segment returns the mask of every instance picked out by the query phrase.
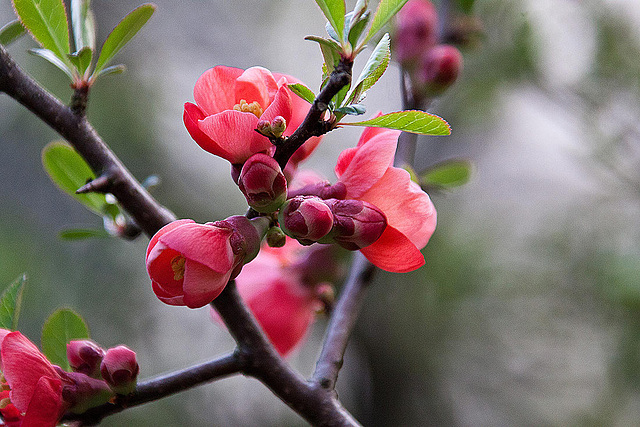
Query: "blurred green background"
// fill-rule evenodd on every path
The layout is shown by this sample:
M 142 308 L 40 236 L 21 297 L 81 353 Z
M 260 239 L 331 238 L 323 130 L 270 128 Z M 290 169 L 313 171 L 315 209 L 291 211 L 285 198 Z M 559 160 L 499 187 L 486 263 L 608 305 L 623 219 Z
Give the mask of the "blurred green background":
M 474 11 L 485 29 L 478 47 L 465 51 L 465 69 L 459 82 L 430 109 L 450 121 L 454 133 L 448 138 L 420 138 L 418 166 L 454 157 L 471 158 L 476 166 L 473 181 L 459 191 L 431 195 L 438 210 L 439 227 L 425 250 L 426 266 L 407 275 L 378 274 L 349 347 L 338 390 L 345 404 L 364 425 L 387 426 L 640 425 L 640 4 L 635 0 L 476 0 Z M 182 104 L 192 99 L 193 84 L 202 72 L 218 63 L 243 68 L 256 65 L 293 75 L 317 89 L 321 77 L 319 48 L 303 36 L 324 33 L 324 20 L 313 0 L 179 1 L 157 0 L 157 14 L 117 59 L 129 67 L 125 74 L 100 80 L 91 93 L 88 115 L 95 127 L 139 180 L 156 173 L 163 180 L 153 194 L 179 216 L 207 222 L 245 211 L 245 202 L 229 178 L 229 164 L 199 149 L 182 125 Z M 40 165 L 40 150 L 58 136 L 10 98 L 0 95 L 0 284 L 8 284 L 25 271 L 29 276 L 19 328 L 37 343 L 45 317 L 60 306 L 72 307 L 86 318 L 94 339 L 106 347 L 124 343 L 138 352 L 142 378 L 184 367 L 233 349 L 232 339 L 210 320 L 207 309 L 194 310 L 165 306 L 154 297 L 144 266 L 145 237 L 133 242 L 107 239 L 67 243 L 56 238 L 61 229 L 80 226 L 99 227 L 100 220 L 53 186 Z M 104 426 L 305 425 L 257 381 L 236 376 L 110 417 Z M 64 101 L 72 96 L 65 77 L 50 65 L 25 53 L 35 43 L 27 36 L 8 48 L 19 64 Z M 329 134 L 309 164 L 329 177 L 339 151 L 357 142 L 358 130 L 344 129 Z M 399 110 L 398 69 L 394 64 L 365 101 L 370 112 Z M 94 1 L 99 42 L 138 1 Z M 326 322 L 320 318 L 305 345 L 290 360 L 305 375 L 312 371 Z M 10 0 L 1 0 L 0 25 L 13 19 Z

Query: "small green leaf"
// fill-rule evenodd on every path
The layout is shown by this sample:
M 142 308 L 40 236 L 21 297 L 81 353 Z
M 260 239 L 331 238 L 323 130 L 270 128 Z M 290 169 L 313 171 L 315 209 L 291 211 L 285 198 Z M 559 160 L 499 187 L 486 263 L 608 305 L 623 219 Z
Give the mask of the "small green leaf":
M 347 37 L 349 42 L 352 46 L 356 46 L 359 39 L 367 25 L 370 19 L 370 15 L 369 11 L 365 11 L 359 18 L 352 18 L 349 29 L 347 33 Z
M 92 211 L 101 216 L 107 212 L 108 206 L 105 195 L 96 193 L 80 194 L 75 194 L 76 190 L 91 180 L 95 179 L 95 175 L 81 156 L 67 143 L 60 141 L 55 141 L 46 145 L 42 152 L 42 162 L 45 169 L 54 183 L 61 189 L 72 196 Z
M 307 87 L 303 84 L 299 83 L 295 83 L 293 84 L 288 84 L 287 87 L 296 95 L 309 103 L 313 103 L 315 99 L 315 94 Z
M 104 68 L 98 72 L 93 74 L 92 79 L 95 80 L 99 78 L 101 78 L 105 76 L 115 74 L 119 74 L 123 73 L 126 69 L 126 66 L 122 64 L 117 64 L 119 65 L 115 65 Z
M 363 43 L 365 43 L 373 37 L 377 32 L 381 30 L 388 21 L 403 7 L 407 0 L 381 0 L 376 11 L 369 31 Z
M 70 53 L 68 24 L 66 12 L 64 4 L 62 0 L 12 0 L 16 12 L 25 28 L 31 33 L 34 38 L 42 47 L 51 51 L 56 56 L 64 62 L 67 62 L 66 54 Z
M 26 275 L 23 274 L 5 289 L 0 297 L 0 328 L 12 330 L 16 330 L 20 311 L 23 292 L 26 281 Z
M 381 39 L 370 56 L 366 64 L 358 78 L 351 92 L 347 97 L 347 103 L 354 102 L 360 102 L 362 97 L 379 79 L 383 75 L 387 68 L 390 60 L 391 51 L 390 50 L 390 40 L 389 35 L 387 32 Z
M 14 20 L 3 26 L 0 30 L 0 44 L 7 46 L 19 38 L 26 33 L 26 30 L 20 22 L 19 20 Z
M 156 8 L 155 4 L 145 4 L 140 6 L 128 14 L 112 31 L 107 38 L 103 46 L 96 64 L 95 73 L 99 73 L 104 67 L 131 39 L 146 23 L 152 16 Z
M 348 123 L 340 122 L 339 125 L 377 127 L 395 129 L 418 134 L 431 135 L 450 135 L 450 126 L 446 121 L 439 117 L 422 111 L 411 110 L 386 114 L 364 121 Z
M 70 371 L 70 367 L 67 358 L 67 352 L 66 347 L 69 342 L 73 340 L 89 339 L 89 331 L 86 324 L 80 315 L 70 309 L 59 309 L 54 312 L 46 321 L 43 327 L 41 342 L 43 353 L 51 363 L 59 366 L 66 371 Z
M 470 162 L 465 160 L 452 160 L 440 163 L 430 168 L 420 175 L 420 184 L 424 187 L 435 187 L 447 189 L 461 186 L 469 182 L 472 172 L 472 166 Z
M 106 230 L 102 229 L 68 229 L 62 230 L 59 234 L 59 239 L 70 241 L 91 239 L 94 238 L 102 238 L 111 236 Z
M 87 70 L 91 64 L 93 53 L 90 47 L 83 47 L 79 52 L 73 53 L 68 55 L 69 59 L 72 63 L 77 69 L 80 75 L 84 75 Z
M 84 48 L 87 47 L 94 51 L 96 47 L 96 36 L 95 17 L 90 8 L 90 0 L 71 0 L 71 6 L 70 6 L 75 47 L 76 51 L 80 51 Z
M 47 49 L 39 48 L 35 48 L 33 49 L 29 49 L 28 52 L 35 55 L 40 57 L 46 60 L 61 70 L 73 81 L 75 80 L 74 74 L 67 62 L 62 61 L 55 53 Z
M 346 115 L 361 115 L 365 113 L 366 109 L 363 105 L 359 104 L 351 104 L 353 105 L 349 105 L 337 108 L 334 109 L 334 113 L 340 113 Z
M 329 75 L 333 70 L 340 59 L 340 55 L 341 47 L 333 40 L 315 36 L 306 36 L 305 40 L 315 41 L 315 42 L 319 43 L 324 60 L 325 70 L 323 70 L 326 75 Z
M 344 21 L 346 12 L 345 0 L 316 0 L 316 2 L 329 22 L 331 26 L 337 34 L 339 42 L 343 40 Z

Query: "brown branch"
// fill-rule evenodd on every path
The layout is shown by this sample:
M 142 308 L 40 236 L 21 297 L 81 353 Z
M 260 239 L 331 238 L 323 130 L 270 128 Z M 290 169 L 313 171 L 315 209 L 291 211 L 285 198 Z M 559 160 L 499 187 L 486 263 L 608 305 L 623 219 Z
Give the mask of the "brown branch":
M 85 425 L 95 425 L 107 416 L 120 412 L 125 409 L 160 399 L 185 390 L 240 372 L 241 368 L 241 363 L 237 353 L 233 353 L 215 360 L 207 362 L 179 371 L 164 375 L 139 383 L 133 393 L 127 396 L 119 396 L 114 403 L 107 403 L 89 410 L 81 414 L 67 414 L 62 421 L 80 420 Z
M 108 191 L 114 195 L 122 206 L 148 235 L 152 236 L 159 228 L 175 219 L 174 215 L 156 201 L 136 180 L 100 137 L 83 115 L 77 114 L 40 86 L 13 61 L 4 48 L 0 44 L 0 90 L 22 104 L 74 146 L 97 176 L 105 176 L 109 178 L 110 185 Z

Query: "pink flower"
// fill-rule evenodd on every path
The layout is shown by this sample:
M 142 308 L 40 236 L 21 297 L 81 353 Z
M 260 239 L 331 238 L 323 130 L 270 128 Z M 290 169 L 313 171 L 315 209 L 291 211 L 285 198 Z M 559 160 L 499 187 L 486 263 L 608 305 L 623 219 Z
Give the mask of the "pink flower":
M 170 305 L 185 305 L 191 308 L 199 308 L 209 303 L 220 294 L 230 279 L 239 273 L 240 267 L 257 253 L 261 238 L 249 220 L 242 216 L 235 216 L 214 223 L 198 224 L 189 219 L 177 220 L 160 229 L 152 238 L 147 249 L 146 266 L 156 296 L 163 302 Z
M 55 426 L 62 415 L 67 405 L 63 402 L 62 393 L 62 380 L 52 365 L 33 343 L 31 343 L 22 333 L 0 329 L 0 337 L 2 341 L 0 345 L 1 367 L 4 380 L 10 388 L 9 396 L 11 403 L 20 414 L 24 414 L 20 425 L 24 427 L 29 426 L 40 427 Z M 12 421 L 18 422 L 15 412 L 9 411 L 6 415 L 10 414 L 15 417 Z
M 366 128 L 363 133 L 356 147 L 345 150 L 340 154 L 335 170 L 339 180 L 346 188 L 346 199 L 361 200 L 372 204 L 383 212 L 387 220 L 387 226 L 382 235 L 376 242 L 360 250 L 369 261 L 384 270 L 392 272 L 409 272 L 424 265 L 424 258 L 420 251 L 427 243 L 434 231 L 436 224 L 436 211 L 429 197 L 416 183 L 412 182 L 407 171 L 393 166 L 395 152 L 400 131 L 377 128 Z
M 286 84 L 298 82 L 293 77 L 282 74 L 273 74 L 263 67 L 253 67 L 246 70 L 223 66 L 217 66 L 206 71 L 197 81 L 194 90 L 195 103 L 185 103 L 183 117 L 185 125 L 191 136 L 204 150 L 226 159 L 233 164 L 242 164 L 253 154 L 261 152 L 272 154 L 275 148 L 268 138 L 255 131 L 259 120 L 270 122 L 278 116 L 282 117 L 288 125 L 284 135 L 289 136 L 302 122 L 309 108 L 309 104 L 289 91 Z M 295 163 L 307 157 L 319 142 L 320 138 L 313 138 L 294 154 Z
M 430 1 L 426 0 L 409 0 L 396 16 L 396 24 L 395 33 L 392 39 L 394 46 L 394 57 L 405 66 L 410 67 L 415 66 L 420 56 L 436 43 L 438 19 L 436 9 Z
M 236 280 L 238 291 L 279 353 L 285 357 L 305 338 L 319 305 L 317 287 L 313 284 L 303 282 L 304 270 L 296 265 L 311 251 L 311 247 L 304 247 L 292 239 L 287 239 L 285 246 L 281 248 L 263 247 L 257 257 L 250 263 L 245 266 Z M 217 312 L 211 310 L 212 316 L 216 321 L 221 322 Z M 325 269 L 331 267 L 324 265 Z

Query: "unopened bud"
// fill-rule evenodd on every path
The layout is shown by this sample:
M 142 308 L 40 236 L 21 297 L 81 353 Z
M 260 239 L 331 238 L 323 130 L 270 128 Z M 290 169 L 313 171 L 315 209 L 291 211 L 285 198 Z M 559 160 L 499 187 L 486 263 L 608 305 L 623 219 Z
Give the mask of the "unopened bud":
M 462 69 L 462 65 L 463 61 L 462 56 L 458 49 L 453 46 L 447 45 L 438 45 L 428 51 L 421 61 L 420 68 L 416 70 L 415 81 L 416 79 L 415 89 L 428 96 L 439 95 L 452 85 L 456 80 Z
M 255 258 L 259 251 L 262 239 L 266 233 L 269 223 L 269 219 L 265 217 L 257 217 L 251 220 L 242 215 L 236 215 L 226 218 L 225 220 L 209 223 L 217 227 L 231 229 L 233 232 L 229 239 L 230 246 L 236 258 L 236 263 L 239 270 L 233 272 L 231 276 L 232 278 L 238 275 L 243 264 L 248 262 Z
M 274 136 L 278 138 L 283 134 L 286 129 L 287 124 L 285 119 L 281 116 L 276 116 L 272 121 L 270 125 L 271 125 L 271 131 L 273 135 Z
M 238 184 L 248 203 L 255 210 L 262 213 L 268 213 L 276 211 L 286 200 L 287 192 L 287 181 L 278 163 L 274 158 L 262 153 L 257 153 L 250 157 L 245 163 L 241 171 Z
M 112 398 L 114 393 L 106 382 L 102 380 L 90 377 L 80 372 L 66 372 L 56 365 L 54 368 L 62 380 L 62 399 L 72 413 L 82 413 L 93 407 L 98 406 L 107 402 Z
M 408 68 L 412 68 L 416 66 L 418 61 L 422 54 L 435 44 L 437 39 L 437 26 L 438 22 L 437 11 L 431 2 L 427 0 L 409 0 L 396 16 L 396 26 L 395 33 L 392 39 L 394 46 L 393 52 L 396 59 L 404 66 Z
M 139 371 L 139 366 L 136 359 L 136 353 L 125 346 L 121 345 L 108 349 L 101 364 L 101 373 L 104 380 L 115 393 L 124 395 L 132 393 L 135 388 Z
M 105 353 L 105 352 L 99 345 L 92 341 L 88 340 L 75 340 L 77 341 L 72 341 L 67 344 L 67 356 L 69 364 L 73 371 L 85 374 L 91 377 L 98 378 L 100 374 L 100 365 Z
M 264 136 L 268 137 L 272 137 L 273 135 L 271 127 L 271 124 L 266 120 L 263 119 L 259 120 L 256 126 L 256 130 L 261 134 Z
M 286 244 L 286 236 L 280 227 L 275 226 L 270 228 L 267 232 L 266 236 L 266 240 L 269 247 L 277 248 L 282 247 Z
M 387 220 L 383 212 L 370 203 L 358 200 L 339 200 L 331 199 L 326 201 L 330 207 L 334 217 L 334 224 L 333 229 L 330 235 L 333 241 L 348 250 L 357 250 L 370 245 L 379 239 L 387 225 Z
M 319 240 L 330 232 L 333 226 L 333 215 L 331 210 L 323 200 L 314 196 L 298 196 L 288 200 L 279 213 L 278 218 L 283 231 L 288 235 L 297 239 L 301 244 L 309 245 Z

